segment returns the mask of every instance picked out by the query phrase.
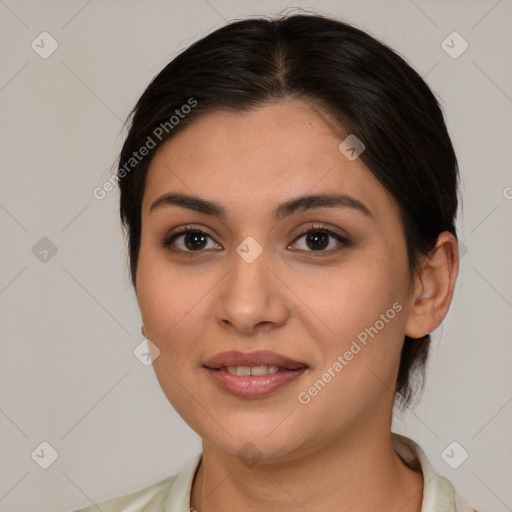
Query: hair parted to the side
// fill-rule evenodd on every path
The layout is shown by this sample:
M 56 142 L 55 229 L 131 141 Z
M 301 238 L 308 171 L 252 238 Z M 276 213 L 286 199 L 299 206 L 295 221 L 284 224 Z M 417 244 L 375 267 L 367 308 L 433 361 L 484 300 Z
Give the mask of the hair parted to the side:
M 120 155 L 117 177 L 120 189 L 120 216 L 126 232 L 132 284 L 136 285 L 137 266 L 141 235 L 141 207 L 148 168 L 155 151 L 170 138 L 201 116 L 216 109 L 246 110 L 284 99 L 298 98 L 327 112 L 339 123 L 340 133 L 354 134 L 365 144 L 365 150 L 359 157 L 393 197 L 399 207 L 404 228 L 411 276 L 418 270 L 420 258 L 432 250 L 440 233 L 447 230 L 456 236 L 455 223 L 458 201 L 458 167 L 456 157 L 438 102 L 425 82 L 398 54 L 363 31 L 343 22 L 324 16 L 300 15 L 252 18 L 228 24 L 191 45 L 171 61 L 152 81 L 138 101 L 130 116 L 130 127 Z M 414 392 L 413 379 L 419 379 L 417 388 L 421 389 L 431 336 L 427 335 L 420 339 L 404 338 L 394 402 L 403 408 L 410 404 Z M 135 161 L 132 154 L 144 146 L 149 147 L 148 136 L 153 140 L 147 156 Z

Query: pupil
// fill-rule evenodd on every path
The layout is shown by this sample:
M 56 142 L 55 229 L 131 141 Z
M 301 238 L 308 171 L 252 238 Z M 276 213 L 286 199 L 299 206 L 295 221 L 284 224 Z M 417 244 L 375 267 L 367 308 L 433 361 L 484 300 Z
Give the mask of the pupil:
M 316 250 L 325 248 L 328 244 L 328 235 L 324 233 L 318 232 L 319 233 L 309 234 L 307 238 L 308 244 L 309 246 L 309 241 L 313 241 L 313 246 L 309 248 Z
M 190 233 L 185 236 L 185 244 L 188 249 L 195 249 L 200 248 L 204 246 L 206 241 L 206 237 L 204 234 L 198 233 Z

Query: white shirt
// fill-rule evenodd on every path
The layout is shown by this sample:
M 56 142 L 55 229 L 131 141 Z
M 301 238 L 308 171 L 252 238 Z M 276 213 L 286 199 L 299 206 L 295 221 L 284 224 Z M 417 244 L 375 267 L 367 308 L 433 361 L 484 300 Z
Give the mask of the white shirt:
M 82 509 L 75 512 L 98 512 L 98 508 L 103 512 L 194 512 L 190 505 L 190 494 L 194 477 L 202 457 L 202 453 L 198 453 L 182 471 L 177 474 L 134 493 Z M 430 464 L 421 448 L 412 440 L 404 436 L 392 432 L 392 445 L 394 450 L 406 464 L 412 467 L 421 467 L 424 481 L 424 488 L 421 512 L 477 512 L 465 504 L 447 479 L 436 472 Z

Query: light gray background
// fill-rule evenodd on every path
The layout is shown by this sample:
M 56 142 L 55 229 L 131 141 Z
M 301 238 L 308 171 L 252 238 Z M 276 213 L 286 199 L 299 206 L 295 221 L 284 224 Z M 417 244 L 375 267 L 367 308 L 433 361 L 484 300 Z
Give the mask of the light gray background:
M 511 378 L 512 279 L 510 222 L 512 209 L 511 141 L 512 125 L 512 0 L 450 1 L 403 0 L 389 1 L 321 1 L 315 2 L 198 0 L 186 1 L 81 0 L 51 1 L 0 0 L 0 81 L 1 227 L 0 292 L 2 353 L 0 360 L 0 512 L 66 511 L 134 491 L 177 472 L 200 448 L 199 439 L 172 409 L 160 389 L 151 367 L 144 367 L 132 352 L 141 341 L 139 312 L 126 270 L 126 256 L 118 218 L 116 190 L 100 201 L 93 198 L 92 189 L 105 182 L 122 143 L 122 122 L 151 78 L 182 49 L 200 37 L 236 18 L 302 9 L 334 15 L 370 32 L 400 52 L 424 77 L 440 99 L 460 163 L 465 207 L 457 225 L 465 248 L 452 307 L 442 327 L 434 333 L 426 390 L 418 407 L 395 421 L 394 429 L 415 439 L 423 447 L 435 468 L 451 480 L 465 500 L 482 511 L 512 511 L 511 460 L 512 391 Z M 45 440 L 58 452 L 58 459 L 45 471 L 30 455 Z M 455 440 L 470 454 L 458 469 L 452 469 L 440 455 Z M 447 54 L 440 43 L 455 30 L 470 44 L 456 60 Z M 46 30 L 60 45 L 53 54 L 44 60 L 30 46 Z M 57 246 L 57 253 L 43 262 L 31 250 L 43 236 Z

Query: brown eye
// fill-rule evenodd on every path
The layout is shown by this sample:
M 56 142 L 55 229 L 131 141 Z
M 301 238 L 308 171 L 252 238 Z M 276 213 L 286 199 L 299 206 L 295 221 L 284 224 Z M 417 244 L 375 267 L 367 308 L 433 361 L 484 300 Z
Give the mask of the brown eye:
M 343 236 L 335 232 L 325 228 L 317 227 L 313 226 L 299 235 L 294 243 L 298 245 L 298 249 L 308 255 L 317 256 L 325 256 L 337 252 L 342 248 L 350 245 L 350 241 Z
M 207 240 L 208 236 L 201 233 L 190 232 L 183 235 L 183 242 L 186 248 L 190 250 L 201 249 L 205 247 Z
M 162 246 L 165 248 L 171 248 L 177 252 L 189 253 L 200 252 L 204 249 L 219 248 L 220 246 L 214 242 L 208 234 L 198 229 L 184 229 L 179 232 L 172 234 L 161 241 Z M 208 245 L 210 240 L 211 242 L 210 246 Z
M 306 235 L 306 245 L 313 250 L 323 250 L 329 245 L 329 241 L 330 235 L 323 232 L 311 232 Z

